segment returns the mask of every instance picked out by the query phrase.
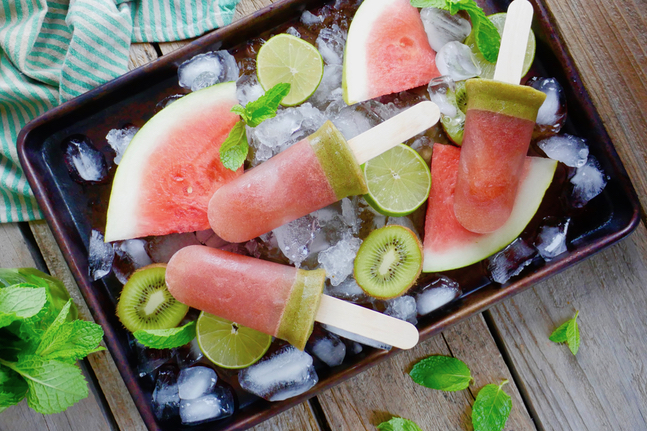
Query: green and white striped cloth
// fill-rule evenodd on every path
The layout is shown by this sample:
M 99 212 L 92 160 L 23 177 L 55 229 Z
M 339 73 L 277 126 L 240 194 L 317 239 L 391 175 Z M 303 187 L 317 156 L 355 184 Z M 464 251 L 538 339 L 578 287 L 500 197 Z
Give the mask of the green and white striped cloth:
M 19 163 L 16 148 L 17 134 L 26 123 L 55 106 L 119 76 L 127 71 L 130 42 L 152 42 L 175 41 L 194 37 L 232 22 L 236 0 L 0 0 L 0 128 L 0 222 L 32 221 L 42 217 Z

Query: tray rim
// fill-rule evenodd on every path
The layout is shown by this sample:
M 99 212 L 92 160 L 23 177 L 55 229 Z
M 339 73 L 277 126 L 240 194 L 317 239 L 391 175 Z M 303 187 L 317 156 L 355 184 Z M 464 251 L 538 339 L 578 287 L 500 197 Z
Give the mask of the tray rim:
M 222 36 L 244 30 L 246 26 L 273 11 L 294 8 L 302 11 L 313 5 L 325 4 L 320 0 L 280 0 L 229 25 L 215 30 L 202 36 L 173 52 L 158 58 L 117 78 L 54 108 L 28 123 L 19 133 L 17 146 L 20 161 L 37 201 L 94 318 L 106 331 L 105 339 L 119 371 L 145 423 L 150 430 L 163 430 L 153 416 L 150 402 L 137 402 L 147 399 L 134 373 L 128 365 L 128 359 L 116 338 L 114 328 L 109 324 L 98 300 L 92 293 L 92 286 L 87 281 L 84 271 L 72 257 L 71 249 L 63 232 L 62 222 L 57 218 L 55 209 L 48 196 L 45 186 L 36 180 L 37 170 L 29 158 L 27 140 L 37 129 L 79 107 L 163 66 L 172 64 L 188 54 L 218 43 Z M 553 15 L 548 9 L 544 0 L 531 0 L 535 9 L 535 18 L 565 73 L 584 108 L 586 117 L 595 123 L 595 130 L 611 155 L 611 163 L 631 206 L 632 212 L 627 224 L 619 230 L 573 252 L 568 257 L 548 266 L 544 266 L 492 294 L 485 295 L 483 290 L 472 293 L 470 305 L 457 313 L 453 312 L 436 320 L 420 331 L 420 343 L 448 327 L 485 310 L 551 276 L 612 245 L 631 234 L 640 223 L 640 204 L 635 190 L 583 82 Z M 256 402 L 256 412 L 240 420 L 229 423 L 221 430 L 244 429 L 253 426 L 326 390 L 400 352 L 397 348 L 390 351 L 373 351 L 359 362 L 322 380 L 311 390 L 298 396 L 279 403 Z

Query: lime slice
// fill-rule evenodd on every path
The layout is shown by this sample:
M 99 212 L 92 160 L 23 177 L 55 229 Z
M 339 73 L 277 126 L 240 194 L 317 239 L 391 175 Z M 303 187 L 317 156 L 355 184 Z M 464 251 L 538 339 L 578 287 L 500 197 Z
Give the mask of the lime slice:
M 496 63 L 491 63 L 485 59 L 476 46 L 475 35 L 472 31 L 465 41 L 465 44 L 470 47 L 476 58 L 476 60 L 482 71 L 480 77 L 482 78 L 493 79 Z M 536 48 L 536 42 L 534 34 L 532 30 L 530 31 L 528 42 L 524 62 L 522 76 L 527 74 L 534 60 Z M 504 12 L 488 16 L 500 34 L 502 34 L 507 14 Z
M 247 367 L 258 361 L 268 349 L 272 340 L 271 336 L 237 324 L 228 320 L 203 312 L 202 311 L 197 321 L 196 332 L 197 342 L 204 355 L 215 364 L 221 367 L 231 369 L 238 369 Z
M 397 146 L 366 162 L 363 167 L 369 193 L 364 196 L 368 203 L 381 214 L 398 217 L 412 213 L 424 203 L 430 194 L 431 178 L 429 167 L 422 157 L 414 150 L 405 144 L 398 144 Z
M 318 87 L 323 75 L 323 60 L 318 50 L 311 44 L 297 37 L 287 34 L 278 34 L 267 41 L 260 49 L 257 56 L 257 73 L 260 84 L 266 91 L 279 83 L 291 83 L 291 90 L 281 103 L 285 106 L 293 106 L 303 102 L 311 96 Z

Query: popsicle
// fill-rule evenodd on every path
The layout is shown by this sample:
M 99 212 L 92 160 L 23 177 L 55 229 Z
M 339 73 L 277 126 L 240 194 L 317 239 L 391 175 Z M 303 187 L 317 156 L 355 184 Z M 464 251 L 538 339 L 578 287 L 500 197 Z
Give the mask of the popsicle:
M 348 302 L 337 299 L 323 294 L 325 271 L 321 269 L 309 271 L 203 246 L 188 246 L 175 253 L 168 264 L 166 272 L 166 283 L 171 294 L 182 303 L 282 339 L 303 350 L 312 331 L 314 320 L 404 349 L 412 348 L 418 342 L 418 330 L 409 323 Z
M 526 0 L 514 0 L 509 7 L 498 59 L 493 80 L 483 79 L 469 79 L 466 84 L 468 102 L 463 143 L 460 158 L 454 205 L 454 212 L 459 223 L 468 230 L 477 233 L 490 233 L 501 227 L 508 219 L 512 211 L 538 111 L 546 97 L 544 93 L 527 86 L 519 85 L 533 12 L 532 5 Z
M 365 194 L 367 189 L 360 165 L 366 161 L 436 124 L 439 117 L 438 107 L 431 102 L 422 102 L 347 142 L 342 135 L 329 120 L 318 131 L 222 187 L 210 198 L 208 214 L 209 223 L 216 234 L 228 242 L 243 242 L 264 234 L 282 225 L 333 203 L 347 196 Z

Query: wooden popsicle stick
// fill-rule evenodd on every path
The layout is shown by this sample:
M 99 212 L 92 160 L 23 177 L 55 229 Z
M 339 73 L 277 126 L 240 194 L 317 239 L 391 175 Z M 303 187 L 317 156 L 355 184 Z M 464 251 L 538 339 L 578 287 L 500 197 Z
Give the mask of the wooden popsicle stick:
M 424 101 L 402 112 L 354 138 L 350 139 L 348 143 L 356 158 L 360 165 L 433 126 L 437 123 L 440 117 L 440 112 L 438 106 L 432 102 L 428 101 Z
M 517 85 L 521 82 L 523 67 L 530 29 L 534 12 L 532 5 L 526 0 L 514 0 L 510 5 L 508 9 L 503 33 L 500 48 L 493 79 L 499 81 Z
M 419 337 L 418 329 L 410 323 L 349 302 L 326 295 L 322 295 L 319 308 L 315 317 L 316 321 L 383 343 L 402 349 L 410 349 L 417 344 Z

